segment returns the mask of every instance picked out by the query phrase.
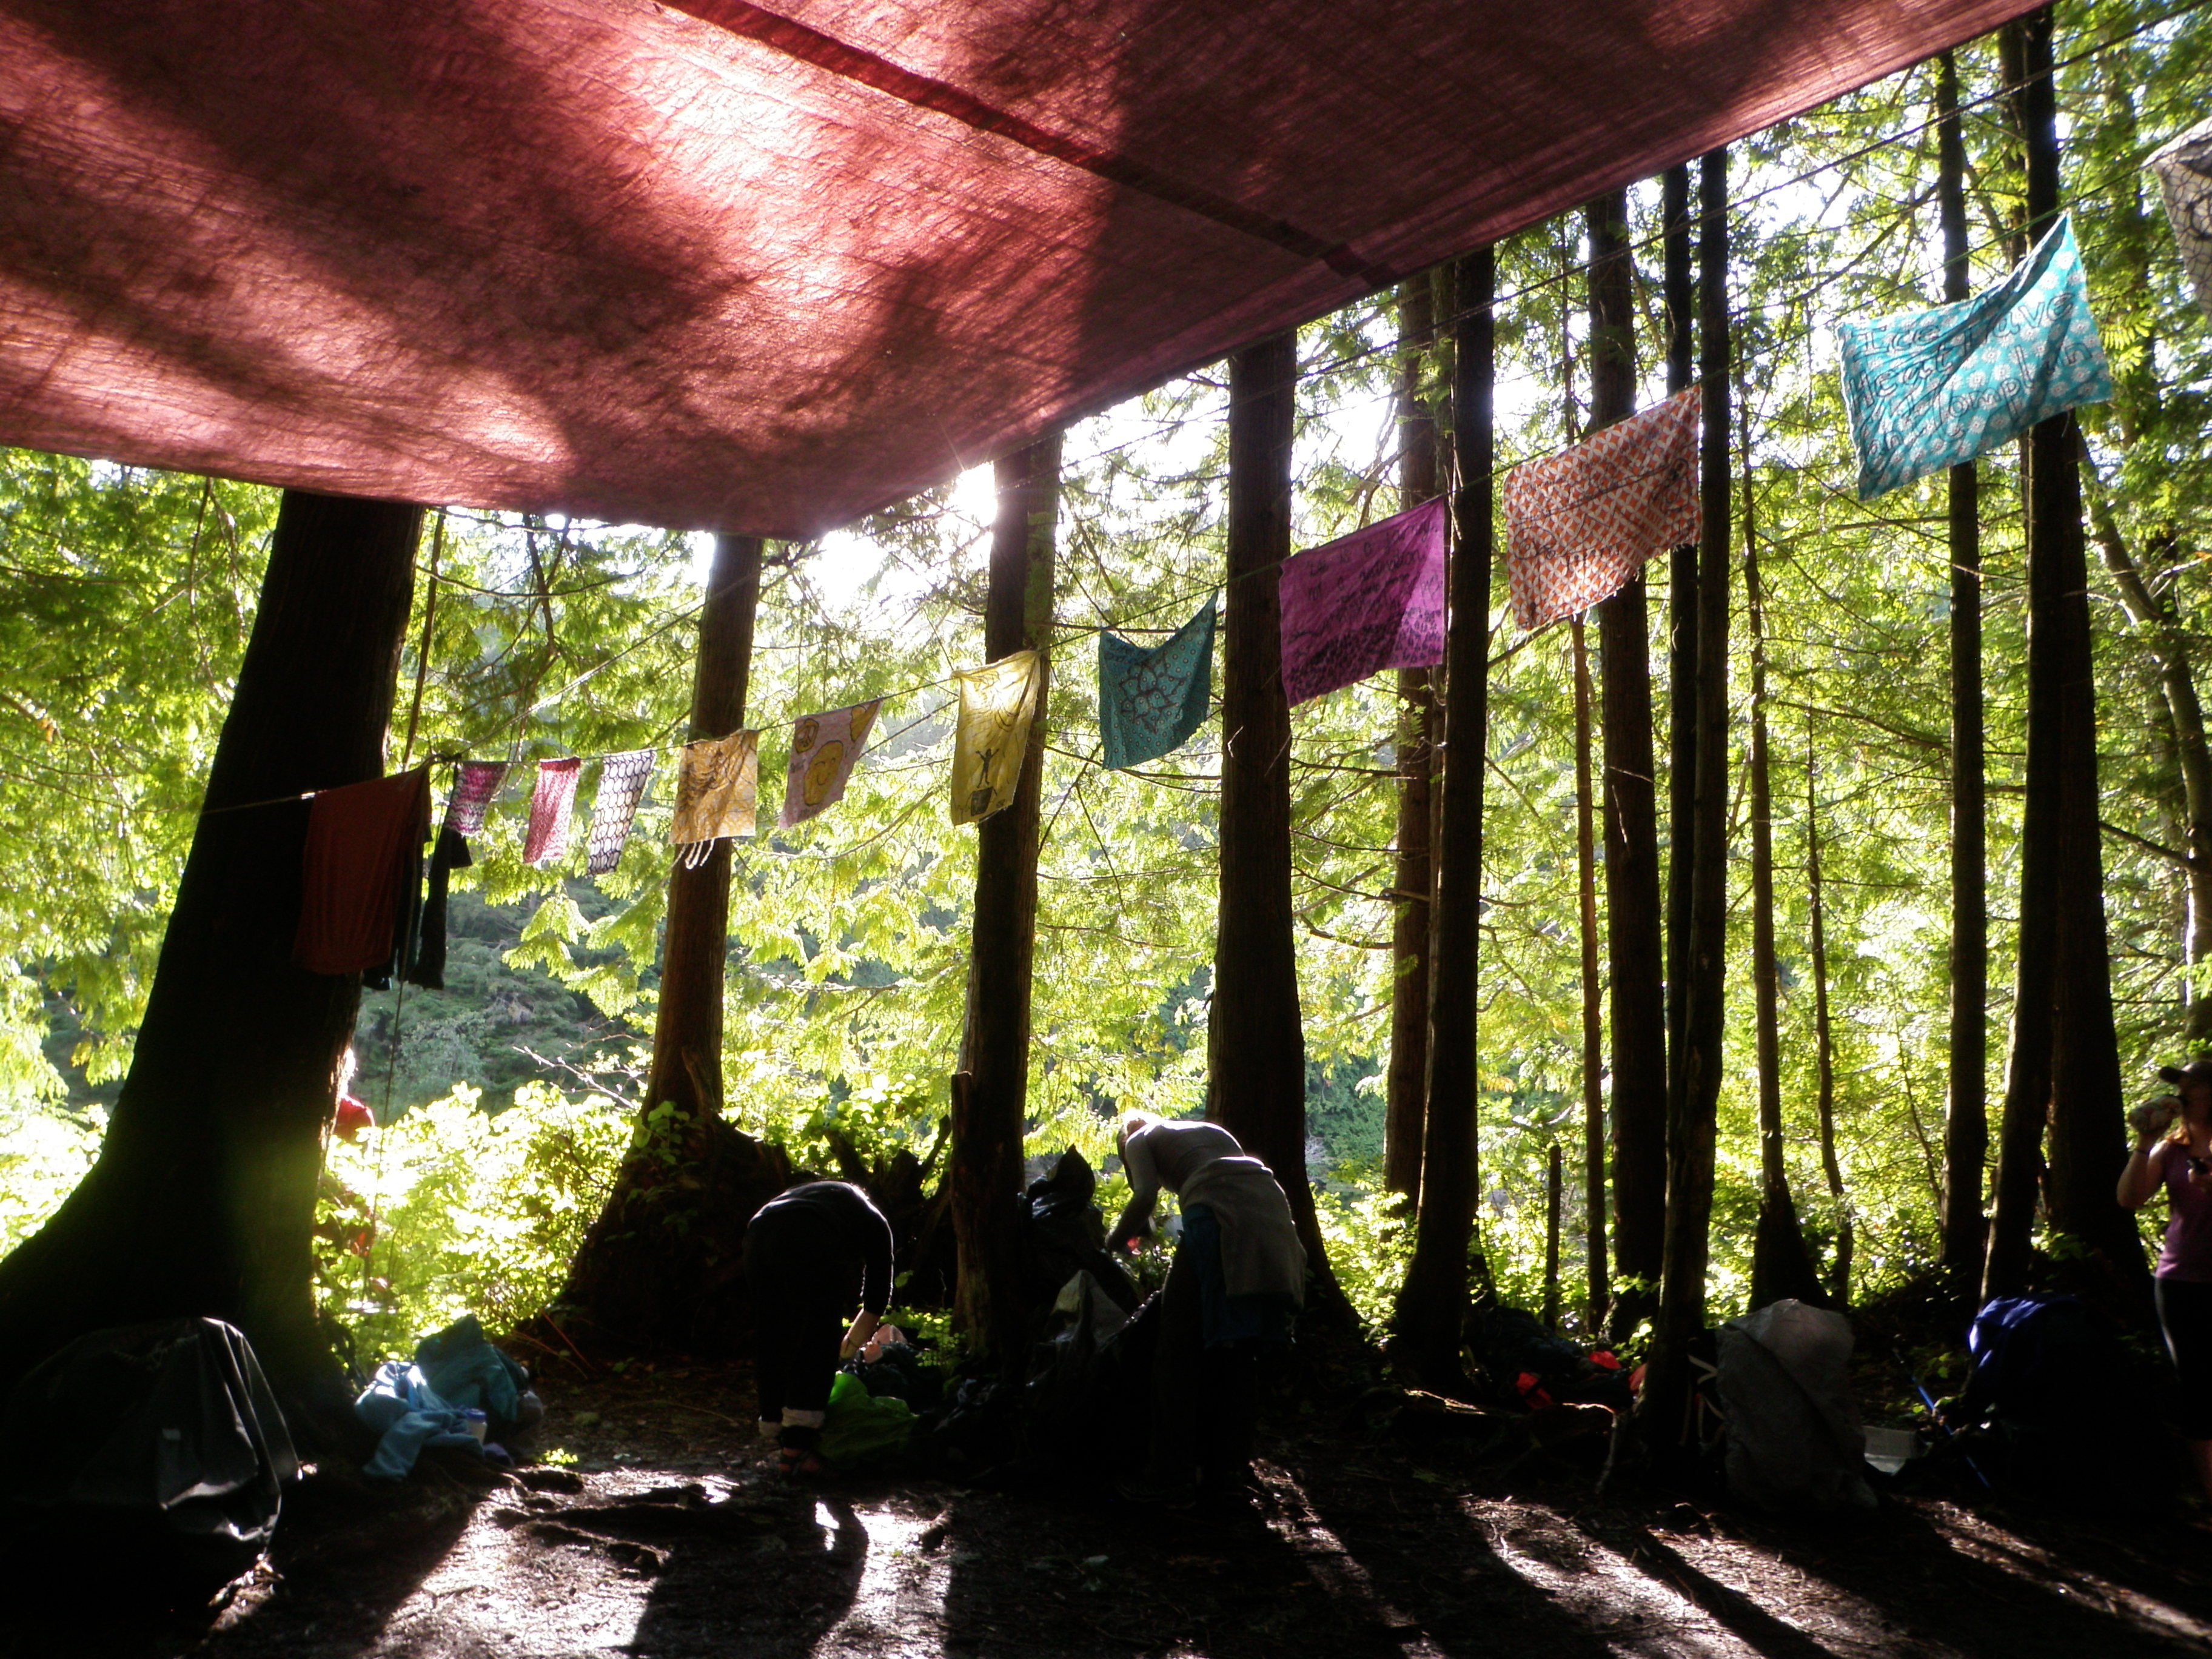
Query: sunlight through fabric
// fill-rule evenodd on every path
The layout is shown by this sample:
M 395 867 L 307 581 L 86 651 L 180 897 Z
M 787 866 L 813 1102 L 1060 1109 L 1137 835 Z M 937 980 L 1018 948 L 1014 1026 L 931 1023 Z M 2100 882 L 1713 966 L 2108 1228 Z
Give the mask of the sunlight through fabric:
M 925 8 L 880 0 L 690 0 L 678 9 L 635 0 L 337 0 L 309 8 L 222 6 L 207 0 L 0 0 L 0 442 L 340 493 L 799 538 L 844 524 L 1259 337 L 1922 59 L 2025 9 L 2024 0 L 1565 0 L 1546 8 L 1469 8 L 1453 0 L 1109 0 L 1081 8 L 1020 0 Z

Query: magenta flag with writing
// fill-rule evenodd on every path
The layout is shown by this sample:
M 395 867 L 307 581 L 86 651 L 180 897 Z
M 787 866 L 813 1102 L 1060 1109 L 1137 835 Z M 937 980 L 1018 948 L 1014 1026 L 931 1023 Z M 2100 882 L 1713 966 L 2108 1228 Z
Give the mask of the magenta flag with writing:
M 1356 683 L 1385 668 L 1435 665 L 1444 654 L 1447 503 L 1441 496 L 1287 561 L 1280 568 L 1282 669 L 1287 701 L 1295 704 Z

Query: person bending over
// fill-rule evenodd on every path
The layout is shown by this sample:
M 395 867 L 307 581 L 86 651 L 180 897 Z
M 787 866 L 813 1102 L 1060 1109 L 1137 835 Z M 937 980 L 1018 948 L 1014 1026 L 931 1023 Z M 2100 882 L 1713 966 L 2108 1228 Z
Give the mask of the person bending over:
M 2178 1093 L 2148 1103 L 2129 1115 L 2136 1144 L 2118 1182 L 2117 1200 L 2126 1210 L 2138 1210 L 2163 1186 L 2169 1199 L 2169 1215 L 2155 1277 L 2156 1307 L 2166 1346 L 2178 1376 L 2180 1428 L 2189 1444 L 2194 1474 L 2206 1495 L 2212 1498 L 2212 1060 L 2199 1059 L 2181 1068 L 2166 1067 L 2160 1075 L 2178 1085 Z
M 759 1427 L 763 1437 L 781 1437 L 781 1468 L 785 1474 L 817 1474 L 821 1466 L 816 1455 L 832 1382 L 841 1361 L 857 1352 L 873 1334 L 887 1305 L 892 1281 L 893 1241 L 890 1224 L 862 1190 L 848 1182 L 817 1182 L 793 1188 L 767 1202 L 750 1222 L 745 1237 L 744 1267 L 754 1318 Z M 857 1301 L 861 1311 L 846 1326 Z
M 1162 1188 L 1178 1194 L 1183 1230 L 1162 1296 L 1158 1338 L 1152 1377 L 1149 1437 L 1142 1474 L 1120 1488 L 1138 1501 L 1187 1503 L 1199 1487 L 1232 1489 L 1248 1477 L 1258 1360 L 1262 1348 L 1288 1343 L 1291 1317 L 1304 1301 L 1306 1262 L 1284 1190 L 1264 1164 L 1247 1155 L 1231 1133 L 1214 1124 L 1129 1112 L 1121 1120 L 1118 1143 L 1132 1194 L 1109 1241 L 1109 1250 L 1129 1249 L 1150 1233 L 1153 1209 Z

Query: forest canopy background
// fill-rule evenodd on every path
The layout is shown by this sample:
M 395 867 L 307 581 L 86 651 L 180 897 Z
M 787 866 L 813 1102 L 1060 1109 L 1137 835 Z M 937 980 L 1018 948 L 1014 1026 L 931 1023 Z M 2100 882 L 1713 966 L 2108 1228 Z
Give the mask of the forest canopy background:
M 1738 146 L 1731 278 L 1754 529 L 1767 596 L 1784 1103 L 1793 1186 L 1816 1249 L 1856 1218 L 1855 1292 L 1878 1292 L 1935 1261 L 1948 989 L 1947 572 L 1941 479 L 1858 503 L 1831 325 L 1941 299 L 1932 66 L 1923 65 Z M 276 496 L 255 486 L 0 452 L 0 844 L 15 879 L 0 885 L 0 1249 L 35 1228 L 89 1162 L 139 1015 L 250 620 Z M 949 676 L 981 660 L 988 467 L 819 543 L 774 547 L 760 605 L 747 722 L 763 728 L 763 801 L 779 801 L 792 720 L 883 696 L 878 734 L 842 803 L 811 823 L 739 845 L 735 869 L 725 1059 L 731 1116 L 819 1167 L 833 1124 L 866 1152 L 934 1139 L 961 1024 L 975 836 L 948 825 Z M 448 989 L 366 1000 L 355 1087 L 394 1127 L 334 1149 L 323 1229 L 326 1297 L 386 1346 L 452 1310 L 521 1316 L 552 1291 L 626 1140 L 652 1015 L 672 785 L 668 757 L 614 874 L 520 863 L 521 797 L 511 787 L 463 875 Z M 1200 1109 L 1212 927 L 1219 727 L 1139 773 L 1100 769 L 1093 666 L 1098 629 L 1164 640 L 1218 586 L 1224 556 L 1225 376 L 1206 372 L 1076 426 L 1066 435 L 1040 892 L 1030 1147 L 1107 1149 L 1110 1109 Z M 2189 644 L 2211 591 L 2203 443 L 2212 335 L 2189 295 L 2142 160 L 2202 113 L 2212 36 L 2201 11 L 2101 1 L 2060 9 L 2065 179 L 2117 391 L 2086 412 L 2107 891 L 2123 1057 L 2132 1089 L 2181 1048 L 2188 1002 L 2210 990 L 2186 931 L 2185 797 L 2157 661 L 2112 574 L 2116 553 L 2170 604 Z M 660 532 L 452 511 L 425 537 L 398 707 L 423 685 L 413 754 L 520 760 L 674 744 L 683 732 L 705 548 Z M 1504 618 L 1501 585 L 1493 668 L 1480 1023 L 1482 1237 L 1506 1293 L 1534 1304 L 1549 1146 L 1578 1166 L 1581 1055 L 1571 670 L 1564 627 L 1523 640 Z M 1354 1301 L 1379 1311 L 1401 1265 L 1378 1184 L 1390 988 L 1396 685 L 1382 677 L 1294 711 L 1293 826 L 1314 1175 Z M 1395 510 L 1400 368 L 1394 295 L 1385 292 L 1301 331 L 1295 542 L 1310 546 Z M 1499 249 L 1500 469 L 1571 442 L 1588 399 L 1580 215 L 1516 235 Z M 2018 467 L 2009 451 L 1983 465 L 1991 925 L 1990 1096 L 1999 1097 L 2009 992 L 2025 689 Z M 1711 1289 L 1717 1312 L 1743 1303 L 1758 1198 L 1746 804 L 1734 807 L 1730 995 Z M 1976 286 L 1998 276 L 2016 254 L 2023 186 L 1991 44 L 1960 53 Z M 1815 1146 L 1806 857 L 1814 807 L 1825 878 L 1844 1197 L 1830 1197 Z M 1632 191 L 1641 404 L 1663 391 L 1656 181 Z M 1580 1181 L 1568 1179 L 1566 1278 L 1578 1277 Z M 1735 743 L 1745 741 L 1750 664 L 1736 654 Z M 1449 366 L 1432 353 L 1417 369 L 1439 404 Z M 434 539 L 439 601 L 423 638 Z

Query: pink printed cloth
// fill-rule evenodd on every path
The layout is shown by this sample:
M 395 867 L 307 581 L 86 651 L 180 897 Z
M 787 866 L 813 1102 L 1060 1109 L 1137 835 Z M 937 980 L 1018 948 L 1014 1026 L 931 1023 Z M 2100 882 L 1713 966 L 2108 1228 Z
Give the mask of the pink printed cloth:
M 447 811 L 447 825 L 462 836 L 474 836 L 481 832 L 489 805 L 497 794 L 509 769 L 507 763 L 465 761 L 459 764 Z
M 1620 591 L 1653 554 L 1697 540 L 1700 526 L 1698 469 L 1700 392 L 1694 386 L 1627 420 L 1613 424 L 1560 454 L 1524 463 L 1508 474 L 1504 489 L 1510 592 L 1516 621 L 1527 631 L 1578 613 Z
M 524 854 L 526 863 L 534 866 L 555 861 L 564 856 L 581 761 L 580 757 L 539 762 L 532 803 Z
M 1385 668 L 1433 665 L 1443 659 L 1445 641 L 1445 561 L 1448 521 L 1446 501 L 1439 497 L 1286 561 L 1280 570 L 1282 665 L 1286 699 L 1294 704 L 1349 685 Z

